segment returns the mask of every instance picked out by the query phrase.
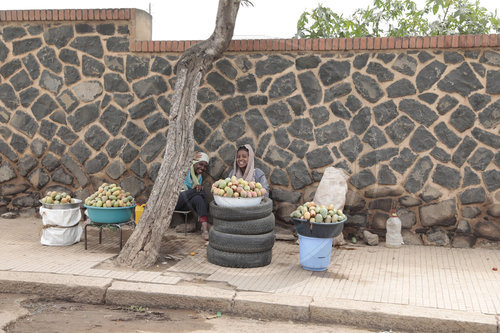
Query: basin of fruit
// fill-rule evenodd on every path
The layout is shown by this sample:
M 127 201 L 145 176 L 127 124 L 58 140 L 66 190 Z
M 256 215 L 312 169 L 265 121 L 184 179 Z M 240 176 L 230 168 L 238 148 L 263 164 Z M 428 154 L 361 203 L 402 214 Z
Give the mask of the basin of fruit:
M 47 192 L 46 196 L 39 200 L 43 207 L 49 209 L 67 209 L 76 208 L 80 207 L 82 201 L 78 199 L 73 198 L 68 194 L 64 192 L 59 193 L 55 191 Z
M 294 222 L 298 234 L 304 236 L 320 238 L 332 238 L 338 236 L 342 231 L 347 218 L 340 209 L 335 209 L 332 205 L 326 206 L 318 205 L 313 202 L 306 202 L 293 211 L 290 216 Z
M 211 190 L 215 201 L 218 206 L 236 208 L 251 207 L 259 205 L 267 192 L 259 182 L 250 182 L 246 181 L 241 178 L 237 179 L 234 175 L 233 177 L 219 180 L 213 183 Z
M 90 220 L 95 223 L 123 223 L 131 220 L 134 208 L 136 205 L 133 197 L 118 186 L 114 184 L 103 183 L 95 193 L 86 198 L 84 206 L 87 210 L 88 215 Z

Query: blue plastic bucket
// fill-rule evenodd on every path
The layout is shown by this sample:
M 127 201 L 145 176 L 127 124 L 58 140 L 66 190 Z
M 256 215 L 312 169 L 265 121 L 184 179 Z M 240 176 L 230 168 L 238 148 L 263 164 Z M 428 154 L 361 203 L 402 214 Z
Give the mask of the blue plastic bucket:
M 330 263 L 332 248 L 332 244 L 333 238 L 319 238 L 303 236 L 299 234 L 299 241 L 300 263 L 305 270 L 316 271 L 323 271 L 327 269 Z

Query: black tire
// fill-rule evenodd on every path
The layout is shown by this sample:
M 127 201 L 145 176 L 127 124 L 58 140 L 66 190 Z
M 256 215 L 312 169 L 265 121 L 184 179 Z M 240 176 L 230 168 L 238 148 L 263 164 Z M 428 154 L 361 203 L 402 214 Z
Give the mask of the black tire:
M 275 239 L 274 231 L 258 235 L 239 235 L 219 232 L 212 227 L 209 234 L 209 243 L 213 248 L 221 251 L 237 253 L 254 253 L 267 251 L 272 249 Z
M 238 221 L 253 220 L 263 218 L 267 216 L 272 213 L 273 203 L 268 197 L 264 197 L 261 202 L 258 206 L 241 208 L 236 208 L 220 207 L 213 200 L 210 204 L 210 213 L 212 217 L 221 220 L 234 221 Z
M 268 216 L 258 219 L 242 221 L 234 221 L 222 220 L 214 218 L 213 221 L 213 229 L 219 232 L 231 234 L 244 235 L 257 235 L 267 233 L 274 231 L 275 223 L 275 218 L 273 214 L 269 214 Z
M 272 250 L 262 252 L 254 253 L 235 253 L 222 251 L 212 248 L 209 243 L 207 247 L 207 258 L 210 263 L 225 267 L 242 268 L 262 267 L 270 264 L 272 257 Z

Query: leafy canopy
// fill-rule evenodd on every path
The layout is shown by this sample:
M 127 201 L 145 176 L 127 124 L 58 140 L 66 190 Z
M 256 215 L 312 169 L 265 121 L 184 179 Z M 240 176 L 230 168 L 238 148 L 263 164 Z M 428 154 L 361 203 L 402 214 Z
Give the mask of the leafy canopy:
M 418 9 L 416 4 L 411 0 L 374 0 L 373 6 L 369 6 L 365 9 L 358 9 L 349 17 L 345 17 L 320 4 L 310 12 L 306 11 L 302 13 L 297 23 L 297 38 L 308 38 L 361 37 L 410 36 L 447 35 L 466 34 L 486 34 L 500 32 L 500 23 L 496 9 L 494 13 L 488 12 L 486 8 L 480 6 L 479 0 L 472 2 L 468 0 L 427 0 L 424 9 Z

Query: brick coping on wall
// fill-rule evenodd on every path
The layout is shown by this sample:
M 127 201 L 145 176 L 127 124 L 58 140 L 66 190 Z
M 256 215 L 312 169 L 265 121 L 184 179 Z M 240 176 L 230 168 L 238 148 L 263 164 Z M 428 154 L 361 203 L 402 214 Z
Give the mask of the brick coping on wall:
M 473 48 L 500 47 L 500 34 L 484 34 L 482 35 L 425 36 L 413 37 L 367 37 L 345 38 L 285 39 L 263 39 L 241 40 L 232 40 L 226 51 L 230 52 L 275 51 L 345 51 L 378 50 L 417 49 L 434 49 Z M 182 52 L 199 41 L 132 41 L 130 44 L 130 51 L 141 52 Z
M 367 37 L 345 38 L 283 39 L 254 39 L 232 40 L 227 50 L 229 52 L 276 51 L 341 51 L 374 50 L 419 49 L 443 49 L 500 47 L 500 34 L 482 34 L 476 35 L 421 36 L 405 37 Z M 135 21 L 136 9 L 130 8 L 123 9 L 73 9 L 19 10 L 0 10 L 0 22 L 43 21 L 94 21 L 127 20 Z M 194 40 L 170 41 L 131 40 L 130 45 L 130 51 L 137 52 L 182 52 L 199 41 Z
M 135 10 L 137 9 L 126 8 L 122 9 L 55 9 L 33 10 L 0 10 L 0 22 L 31 21 L 92 21 L 115 20 L 135 20 Z

